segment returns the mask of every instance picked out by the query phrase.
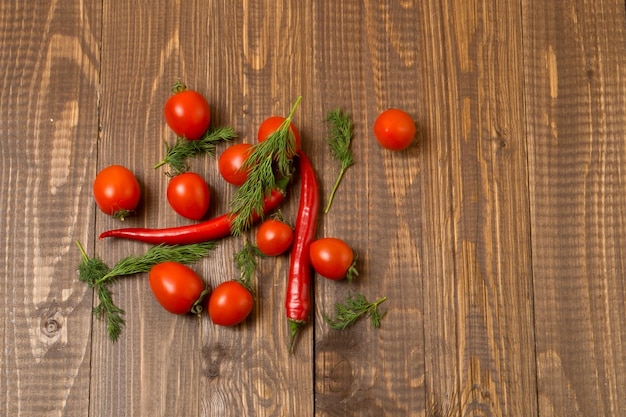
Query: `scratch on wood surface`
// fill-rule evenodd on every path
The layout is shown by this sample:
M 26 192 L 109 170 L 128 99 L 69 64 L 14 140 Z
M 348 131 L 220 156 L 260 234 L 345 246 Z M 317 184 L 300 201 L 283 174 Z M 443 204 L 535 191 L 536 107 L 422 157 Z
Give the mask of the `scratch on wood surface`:
M 558 98 L 558 74 L 557 59 L 556 54 L 553 49 L 551 44 L 550 46 L 549 44 L 547 54 L 547 65 L 549 85 L 550 95 L 552 99 Z

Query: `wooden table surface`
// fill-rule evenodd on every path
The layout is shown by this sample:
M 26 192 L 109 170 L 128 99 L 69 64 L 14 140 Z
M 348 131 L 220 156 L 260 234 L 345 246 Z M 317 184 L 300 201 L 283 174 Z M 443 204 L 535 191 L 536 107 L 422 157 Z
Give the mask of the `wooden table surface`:
M 453 416 L 626 416 L 626 14 L 623 0 L 587 0 L 251 1 L 33 1 L 0 1 L 0 225 L 0 416 L 438 416 L 430 407 L 437 402 Z M 167 205 L 165 169 L 152 169 L 175 138 L 161 115 L 171 84 L 178 78 L 206 95 L 211 105 L 214 126 L 233 126 L 240 142 L 255 143 L 257 126 L 269 115 L 286 115 L 299 94 L 304 98 L 294 117 L 318 176 L 322 201 L 326 201 L 338 170 L 325 144 L 327 112 L 338 107 L 349 113 L 355 125 L 353 147 L 356 163 L 346 174 L 329 214 L 320 213 L 318 235 L 344 238 L 358 253 L 359 278 L 353 283 L 314 279 L 314 312 L 292 356 L 287 353 L 288 328 L 283 307 L 289 257 L 261 260 L 256 280 L 257 304 L 245 324 L 232 328 L 215 327 L 207 317 L 169 315 L 153 298 L 145 274 L 122 278 L 110 286 L 115 302 L 125 310 L 126 325 L 117 344 L 108 341 L 104 323 L 91 315 L 99 299 L 76 276 L 80 256 L 75 241 L 110 265 L 129 255 L 144 253 L 150 245 L 119 240 L 97 240 L 99 232 L 121 225 L 95 208 L 91 185 L 98 170 L 115 163 L 129 167 L 141 181 L 142 205 L 124 225 L 156 227 L 189 224 Z M 371 299 L 387 296 L 382 327 L 373 330 L 365 319 L 343 332 L 330 329 L 322 319 L 347 294 L 359 292 Z M 371 127 L 378 114 L 390 106 L 409 111 L 419 127 L 415 143 L 402 153 L 383 150 L 375 141 Z M 243 238 L 225 238 L 214 252 L 193 266 L 211 286 L 239 276 L 231 257 L 242 246 Z M 226 211 L 235 189 L 220 179 L 215 158 L 204 156 L 191 160 L 191 169 L 202 174 L 212 187 L 211 217 Z M 289 221 L 295 221 L 299 195 L 297 178 L 280 210 Z

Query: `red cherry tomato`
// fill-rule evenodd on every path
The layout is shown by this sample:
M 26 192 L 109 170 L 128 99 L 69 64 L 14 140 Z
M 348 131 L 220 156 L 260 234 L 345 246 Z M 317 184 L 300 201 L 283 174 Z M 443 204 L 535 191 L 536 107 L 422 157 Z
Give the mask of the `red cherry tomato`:
M 122 220 L 135 210 L 140 200 L 140 189 L 138 181 L 132 172 L 123 166 L 117 165 L 111 165 L 98 173 L 93 184 L 93 190 L 94 198 L 99 208 L 105 213 L 113 216 Z
M 294 234 L 293 229 L 287 224 L 281 221 L 273 219 L 268 219 L 261 224 L 258 229 L 256 235 L 256 244 L 259 250 L 264 254 L 268 256 L 277 256 L 285 252 L 292 245 Z
M 248 172 L 247 170 L 242 170 L 241 168 L 244 162 L 249 155 L 252 145 L 245 143 L 240 143 L 229 146 L 221 155 L 218 160 L 218 169 L 222 177 L 229 183 L 237 186 L 241 186 L 246 181 Z
M 257 139 L 259 143 L 265 141 L 271 134 L 275 132 L 286 119 L 285 117 L 279 116 L 272 116 L 263 121 L 260 126 L 258 132 Z M 290 129 L 294 136 L 295 140 L 295 151 L 300 150 L 301 144 L 301 140 L 300 135 L 298 130 L 293 123 L 290 123 Z
M 251 313 L 254 302 L 252 295 L 248 289 L 242 284 L 236 281 L 227 281 L 218 285 L 213 291 L 209 299 L 208 313 L 213 323 L 218 325 L 227 326 L 233 326 L 240 323 Z
M 391 108 L 382 112 L 376 120 L 373 127 L 375 136 L 381 146 L 387 149 L 397 151 L 405 149 L 411 144 L 414 139 L 416 132 L 416 126 L 411 116 L 402 110 Z
M 167 198 L 170 205 L 178 214 L 186 218 L 194 220 L 199 220 L 203 218 L 207 211 L 210 203 L 210 193 L 208 185 L 199 174 L 192 172 L 187 172 L 174 176 L 170 181 L 167 188 Z
M 198 92 L 191 90 L 184 90 L 176 93 L 169 97 L 164 106 L 164 114 L 167 124 L 176 134 L 189 140 L 196 140 L 201 138 L 209 128 L 211 117 L 210 107 L 206 99 Z
M 347 277 L 351 279 L 351 274 L 356 274 L 354 252 L 347 243 L 340 239 L 327 237 L 319 239 L 311 243 L 310 248 L 310 255 L 312 266 L 317 273 L 326 278 L 333 280 L 340 280 Z
M 199 302 L 205 290 L 205 285 L 201 278 L 190 268 L 182 264 L 175 262 L 164 262 L 153 266 L 149 273 L 149 284 L 153 294 L 161 306 L 173 314 L 184 314 L 189 313 L 197 302 Z

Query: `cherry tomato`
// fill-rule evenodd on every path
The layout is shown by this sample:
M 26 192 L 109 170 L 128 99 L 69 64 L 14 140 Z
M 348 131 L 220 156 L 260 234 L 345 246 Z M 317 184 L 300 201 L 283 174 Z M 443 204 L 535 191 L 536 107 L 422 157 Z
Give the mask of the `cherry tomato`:
M 184 314 L 188 313 L 199 303 L 205 289 L 205 285 L 201 278 L 190 268 L 180 263 L 174 262 L 164 262 L 153 266 L 149 273 L 149 284 L 153 294 L 161 306 L 166 310 L 174 314 Z
M 218 285 L 213 291 L 209 299 L 208 309 L 208 313 L 213 323 L 218 325 L 227 326 L 233 326 L 243 321 L 252 311 L 254 301 L 251 293 L 244 285 L 236 281 L 227 281 Z
M 276 131 L 285 120 L 287 118 L 280 116 L 272 116 L 263 121 L 260 126 L 258 132 L 257 139 L 259 143 L 265 141 L 270 135 Z M 295 143 L 296 151 L 300 150 L 301 142 L 300 134 L 298 130 L 293 123 L 290 123 L 290 129 L 293 134 L 295 139 Z
M 310 248 L 310 255 L 312 266 L 317 273 L 326 278 L 333 280 L 340 280 L 347 277 L 351 279 L 353 275 L 358 275 L 355 268 L 355 258 L 353 250 L 347 243 L 340 239 L 328 237 L 319 239 L 311 243 Z
M 206 99 L 198 92 L 191 90 L 182 90 L 169 97 L 164 106 L 164 114 L 167 124 L 176 134 L 189 140 L 196 140 L 201 138 L 209 128 L 211 117 L 210 107 Z
M 98 207 L 105 213 L 113 216 L 122 220 L 136 209 L 140 199 L 140 189 L 138 181 L 132 172 L 123 166 L 117 165 L 111 165 L 98 173 L 93 184 L 93 194 Z
M 397 151 L 407 148 L 413 142 L 416 132 L 416 126 L 411 116 L 402 110 L 391 108 L 382 112 L 376 120 L 373 127 L 375 136 L 381 146 L 387 149 Z
M 277 256 L 285 252 L 292 245 L 294 234 L 293 229 L 287 224 L 285 222 L 274 219 L 268 219 L 261 224 L 258 229 L 256 235 L 256 244 L 259 250 L 264 254 L 268 256 Z
M 241 186 L 246 181 L 248 172 L 241 169 L 244 162 L 249 155 L 252 145 L 245 143 L 240 143 L 229 146 L 221 155 L 218 160 L 218 169 L 222 177 L 229 183 L 237 186 Z
M 167 198 L 170 205 L 178 214 L 186 218 L 194 220 L 199 220 L 203 218 L 207 211 L 210 203 L 210 193 L 208 185 L 205 181 L 199 174 L 192 172 L 186 172 L 173 177 L 170 181 L 167 188 Z

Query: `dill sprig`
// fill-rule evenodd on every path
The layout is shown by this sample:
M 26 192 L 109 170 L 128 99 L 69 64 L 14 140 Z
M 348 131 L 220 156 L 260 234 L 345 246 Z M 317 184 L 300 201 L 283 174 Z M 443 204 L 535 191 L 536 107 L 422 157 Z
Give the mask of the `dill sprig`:
M 257 246 L 253 244 L 248 240 L 246 238 L 246 242 L 243 247 L 234 256 L 234 261 L 237 268 L 240 272 L 240 282 L 250 290 L 252 290 L 252 281 L 258 265 L 258 259 L 264 256 Z
M 272 190 L 279 187 L 283 180 L 291 178 L 292 172 L 292 161 L 296 151 L 295 138 L 290 126 L 293 115 L 301 100 L 301 95 L 296 101 L 289 114 L 277 130 L 270 135 L 265 141 L 254 144 L 241 169 L 248 170 L 248 176 L 245 182 L 236 191 L 230 204 L 231 212 L 234 216 L 231 225 L 232 234 L 238 236 L 250 226 L 254 214 L 262 214 L 265 197 L 269 196 Z
M 207 255 L 218 246 L 215 241 L 209 241 L 196 244 L 184 245 L 157 245 L 152 247 L 144 254 L 140 256 L 132 255 L 121 260 L 105 275 L 95 282 L 99 284 L 117 277 L 131 275 L 150 271 L 153 266 L 164 262 L 173 261 L 184 264 L 188 264 L 196 262 Z
M 118 339 L 125 321 L 123 317 L 125 311 L 114 304 L 112 294 L 108 287 L 116 278 L 148 271 L 155 265 L 162 262 L 171 261 L 187 264 L 195 262 L 207 255 L 218 245 L 213 241 L 187 245 L 160 245 L 151 247 L 143 256 L 132 255 L 121 260 L 111 269 L 100 259 L 96 257 L 89 257 L 80 243 L 76 242 L 81 254 L 81 260 L 78 267 L 79 279 L 95 290 L 100 303 L 93 309 L 93 314 L 106 322 L 108 336 L 113 342 Z
M 330 110 L 326 118 L 329 124 L 329 134 L 326 140 L 329 146 L 332 157 L 341 163 L 340 172 L 331 192 L 327 205 L 325 209 L 325 214 L 329 211 L 336 192 L 345 172 L 350 166 L 354 164 L 354 158 L 350 146 L 353 135 L 353 125 L 348 114 L 342 113 L 341 109 Z
M 188 159 L 197 155 L 204 154 L 211 156 L 215 155 L 216 144 L 221 141 L 230 141 L 238 136 L 232 127 L 218 127 L 208 130 L 199 140 L 188 140 L 179 136 L 173 146 L 165 143 L 166 150 L 164 159 L 154 166 L 155 169 L 167 164 L 173 172 L 166 173 L 171 176 L 174 176 L 187 171 L 189 167 L 187 163 Z
M 95 287 L 99 300 L 99 304 L 93 308 L 93 313 L 97 318 L 106 322 L 108 337 L 113 341 L 117 341 L 117 340 L 121 334 L 122 327 L 125 325 L 125 321 L 123 317 L 125 311 L 114 304 L 111 291 L 104 285 L 98 285 Z
M 324 316 L 324 320 L 328 323 L 330 327 L 336 330 L 342 330 L 354 324 L 357 320 L 365 315 L 369 316 L 372 327 L 376 328 L 380 327 L 380 322 L 386 314 L 386 311 L 381 313 L 378 309 L 380 304 L 386 301 L 387 297 L 383 297 L 373 302 L 368 302 L 364 295 L 360 294 L 351 294 L 346 297 L 344 303 L 336 303 L 334 307 L 335 316 L 333 319 Z

